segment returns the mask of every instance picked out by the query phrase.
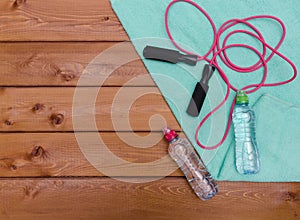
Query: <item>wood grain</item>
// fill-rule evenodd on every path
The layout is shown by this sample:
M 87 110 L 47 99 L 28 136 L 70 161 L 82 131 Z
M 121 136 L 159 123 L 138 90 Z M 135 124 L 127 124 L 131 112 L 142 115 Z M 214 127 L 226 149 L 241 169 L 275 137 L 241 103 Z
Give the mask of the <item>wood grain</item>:
M 104 176 L 100 172 L 89 163 L 80 149 L 74 133 L 4 133 L 0 133 L 0 177 L 37 177 L 41 176 L 45 177 L 62 176 Z M 105 152 L 101 149 L 106 147 L 114 154 L 124 161 L 121 164 L 117 169 L 118 172 L 116 176 L 128 176 L 132 175 L 122 168 L 122 164 L 124 165 L 128 162 L 141 164 L 156 161 L 168 155 L 167 151 L 168 145 L 162 138 L 162 134 L 157 132 L 151 134 L 143 132 L 137 133 L 127 132 L 121 133 L 107 132 L 101 133 L 80 133 L 85 136 L 85 142 L 81 143 L 81 148 L 91 144 L 94 150 L 99 150 Z M 183 174 L 178 170 L 174 162 L 170 158 L 167 163 L 158 165 L 154 168 L 150 165 L 144 169 L 140 169 L 135 172 L 135 176 L 146 176 L 150 174 L 153 176 L 160 176 L 166 165 L 175 172 L 169 174 L 172 176 L 182 176 Z M 103 139 L 103 144 L 98 148 L 95 142 L 90 138 L 94 135 L 98 135 Z M 105 167 L 114 166 L 106 163 Z M 181 134 L 182 138 L 185 135 Z
M 46 220 L 59 219 L 69 220 L 80 219 L 174 219 L 218 219 L 249 220 L 256 219 L 260 220 L 270 219 L 274 220 L 291 219 L 299 219 L 300 202 L 299 197 L 300 185 L 293 183 L 244 183 L 220 182 L 220 193 L 210 201 L 203 202 L 194 195 L 184 178 L 176 177 L 169 177 L 158 181 L 140 184 L 127 183 L 105 178 L 89 178 L 75 179 L 71 178 L 41 179 L 1 179 L 0 199 L 2 204 L 0 215 L 1 219 L 8 219 L 21 220 L 25 219 L 38 220 L 42 219 Z
M 75 88 L 2 88 L 0 91 L 0 131 L 74 131 L 98 131 L 160 131 L 166 124 L 177 130 L 181 129 L 165 101 L 157 88 L 129 87 L 102 87 L 99 92 L 95 103 L 89 100 L 93 93 L 97 94 L 99 88 L 82 87 L 77 89 L 82 98 L 76 102 L 79 106 L 76 112 L 72 113 L 73 99 Z M 93 122 L 95 116 L 97 127 L 93 127 L 88 118 Z M 72 127 L 76 119 L 76 128 Z
M 87 0 L 83 1 L 79 0 L 49 0 L 45 1 L 35 0 L 1 0 L 0 5 L 0 41 L 121 41 L 128 40 L 127 36 L 111 7 L 109 0 Z
M 120 67 L 116 64 L 118 57 L 122 57 L 130 55 L 138 57 L 131 43 L 101 42 L 84 42 L 70 43 L 66 42 L 22 43 L 15 42 L 13 43 L 0 43 L 0 75 L 1 79 L 0 86 L 76 86 L 80 77 L 84 79 L 94 77 L 89 74 L 82 74 L 89 63 L 93 62 L 91 68 L 93 73 L 97 74 L 98 79 L 104 81 L 103 86 L 121 86 L 125 84 L 128 86 L 156 86 L 148 73 L 141 60 L 132 61 Z M 97 56 L 106 53 L 108 49 L 112 50 L 113 47 L 114 51 L 112 59 L 103 59 L 93 60 Z M 101 86 L 93 80 L 90 80 L 89 83 L 81 83 L 81 86 Z M 138 77 L 143 79 L 132 82 L 130 80 Z M 110 69 L 112 73 L 108 75 L 103 74 Z

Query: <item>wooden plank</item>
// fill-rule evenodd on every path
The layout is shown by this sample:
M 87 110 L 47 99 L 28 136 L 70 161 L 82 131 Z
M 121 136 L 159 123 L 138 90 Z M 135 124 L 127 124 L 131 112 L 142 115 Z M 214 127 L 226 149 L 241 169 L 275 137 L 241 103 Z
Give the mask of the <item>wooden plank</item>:
M 89 163 L 80 149 L 74 133 L 8 133 L 10 134 L 0 133 L 0 177 L 35 177 L 44 176 L 104 176 L 95 168 Z M 148 163 L 159 160 L 167 155 L 168 144 L 162 138 L 162 134 L 157 132 L 150 134 L 146 132 L 136 133 L 126 132 L 122 133 L 104 132 L 100 133 L 80 133 L 86 137 L 84 143 L 80 142 L 82 146 L 91 145 L 93 150 L 99 150 L 105 152 L 102 148 L 106 147 L 115 155 L 123 160 L 117 168 L 118 172 L 116 176 L 129 176 L 133 173 L 129 173 L 121 167 L 126 165 L 127 162 L 136 163 Z M 150 165 L 138 170 L 133 174 L 136 176 L 163 176 L 164 168 L 167 166 L 174 171 L 170 176 L 182 176 L 182 173 L 178 170 L 174 162 L 170 158 L 163 164 L 158 164 L 155 168 Z M 99 135 L 103 141 L 99 149 L 91 137 L 94 135 Z M 114 166 L 111 164 L 106 164 L 105 167 Z M 146 135 L 152 135 L 147 138 Z M 134 135 L 138 135 L 138 138 Z
M 121 41 L 128 40 L 127 36 L 111 7 L 109 0 L 88 0 L 84 1 L 76 0 L 49 0 L 45 1 L 33 0 L 1 0 L 0 5 L 0 41 Z
M 69 220 L 80 219 L 178 219 L 220 219 L 220 215 L 223 219 L 249 220 L 256 219 L 260 220 L 271 219 L 277 220 L 286 219 L 299 219 L 300 202 L 299 198 L 300 188 L 300 183 L 246 183 L 220 182 L 220 193 L 210 201 L 203 202 L 194 195 L 184 178 L 176 177 L 169 177 L 158 181 L 140 184 L 127 183 L 105 178 L 91 178 L 75 179 L 71 178 L 41 179 L 1 179 L 0 197 L 1 201 L 0 214 L 1 219 L 21 220 L 26 219 L 37 220 L 42 219 L 46 220 L 59 219 Z
M 180 131 L 180 127 L 164 99 L 157 88 L 153 87 L 102 87 L 98 93 L 98 88 L 83 87 L 76 90 L 82 97 L 80 100 L 73 103 L 74 88 L 2 88 L 0 91 L 0 131 L 74 131 L 110 131 L 160 131 L 166 124 L 175 129 Z M 90 101 L 92 94 L 98 95 L 95 104 L 94 100 Z M 76 112 L 72 112 L 72 107 L 77 104 Z M 92 128 L 95 117 L 97 127 Z M 73 126 L 75 121 L 77 121 L 75 129 Z
M 0 43 L 0 75 L 1 79 L 0 86 L 76 86 L 80 77 L 85 79 L 92 76 L 89 74 L 82 74 L 87 65 L 93 61 L 92 66 L 90 67 L 93 73 L 97 74 L 97 78 L 104 81 L 103 86 L 121 86 L 125 84 L 132 86 L 156 86 L 148 73 L 141 60 L 135 60 L 119 67 L 117 64 L 118 58 L 125 57 L 129 55 L 138 57 L 131 43 L 112 43 L 105 42 L 93 43 L 89 42 L 81 43 L 56 42 L 48 43 L 15 43 Z M 114 54 L 113 59 L 104 59 L 94 60 L 95 57 L 101 54 L 106 53 L 109 48 L 111 51 L 113 46 Z M 100 86 L 93 79 L 88 85 L 91 86 Z M 128 81 L 138 77 L 144 79 L 132 82 Z M 103 74 L 109 70 L 113 72 L 107 76 Z M 85 82 L 82 86 L 87 85 Z

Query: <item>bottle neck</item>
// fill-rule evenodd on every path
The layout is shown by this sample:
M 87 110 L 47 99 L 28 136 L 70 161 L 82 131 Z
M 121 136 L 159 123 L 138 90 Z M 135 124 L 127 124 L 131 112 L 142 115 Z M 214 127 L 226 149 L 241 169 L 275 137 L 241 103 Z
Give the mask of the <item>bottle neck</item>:
M 250 104 L 248 103 L 236 103 L 237 106 L 248 106 Z
M 177 136 L 168 142 L 170 143 L 170 144 L 175 142 L 180 138 Z

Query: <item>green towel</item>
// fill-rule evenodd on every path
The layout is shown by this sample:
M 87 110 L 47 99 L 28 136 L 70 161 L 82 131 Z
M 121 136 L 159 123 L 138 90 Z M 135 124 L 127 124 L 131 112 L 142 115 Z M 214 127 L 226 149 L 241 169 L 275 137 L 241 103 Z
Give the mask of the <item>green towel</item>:
M 200 79 L 204 62 L 199 62 L 194 68 L 183 64 L 177 65 L 150 60 L 143 60 L 146 66 L 171 108 L 187 136 L 203 159 L 212 175 L 218 180 L 249 181 L 300 181 L 300 167 L 298 163 L 300 155 L 298 140 L 300 136 L 300 105 L 300 79 L 298 78 L 292 83 L 280 87 L 264 88 L 248 96 L 257 116 L 257 140 L 261 163 L 261 169 L 259 173 L 254 175 L 241 175 L 236 171 L 234 163 L 234 145 L 232 128 L 223 145 L 218 150 L 206 151 L 198 147 L 194 139 L 196 128 L 203 117 L 223 99 L 226 90 L 224 83 L 218 74 L 214 74 L 210 82 L 210 89 L 199 118 L 189 117 L 185 112 L 196 82 Z M 265 14 L 275 15 L 283 20 L 287 28 L 287 36 L 279 51 L 286 55 L 296 63 L 300 61 L 300 54 L 297 49 L 300 49 L 300 20 L 299 16 L 300 0 L 289 0 L 285 1 L 277 0 L 270 1 L 264 0 L 224 0 L 204 1 L 194 0 L 200 5 L 211 15 L 217 27 L 227 20 L 233 18 L 244 18 L 252 15 Z M 175 49 L 168 39 L 164 26 L 164 15 L 166 7 L 170 1 L 160 0 L 143 1 L 139 0 L 111 0 L 112 6 L 128 34 L 141 58 L 143 49 L 146 45 L 150 45 Z M 170 28 L 175 39 L 187 48 L 203 55 L 209 48 L 211 44 L 212 31 L 209 23 L 205 20 L 203 15 L 190 5 L 183 3 L 177 3 L 170 9 Z M 205 144 L 211 145 L 218 142 L 222 136 L 228 117 L 230 105 L 235 94 L 232 92 L 226 105 L 213 116 L 204 126 L 200 133 L 201 141 Z M 289 78 L 292 74 L 291 68 L 278 57 L 274 57 L 268 64 L 269 72 L 267 83 L 281 81 Z M 261 20 L 253 22 L 263 34 L 267 42 L 274 46 L 278 41 L 281 35 L 281 30 L 278 24 L 269 20 Z M 259 82 L 262 75 L 261 69 L 255 73 L 243 74 L 235 73 L 225 68 L 226 73 L 233 84 L 240 88 L 250 83 Z M 233 61 L 242 66 L 253 64 L 258 58 L 244 49 L 231 49 L 228 53 Z M 246 42 L 258 48 L 262 48 L 259 43 L 248 37 L 239 35 L 232 38 L 232 42 Z

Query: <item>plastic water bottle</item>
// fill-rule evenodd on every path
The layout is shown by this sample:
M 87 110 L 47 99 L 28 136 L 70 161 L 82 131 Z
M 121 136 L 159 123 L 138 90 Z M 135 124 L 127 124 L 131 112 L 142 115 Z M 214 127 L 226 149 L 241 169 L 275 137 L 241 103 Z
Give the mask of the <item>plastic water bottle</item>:
M 200 158 L 196 153 L 194 149 L 187 139 L 183 138 L 179 138 L 175 131 L 165 127 L 164 132 L 165 138 L 169 143 L 169 148 L 168 150 L 170 155 L 180 168 L 184 174 L 195 193 L 199 198 L 203 200 L 207 200 L 213 197 L 218 191 L 218 187 L 208 171 L 207 171 L 205 166 Z
M 249 105 L 249 101 L 248 97 L 244 91 L 238 91 L 237 93 L 236 102 L 232 116 L 233 123 L 234 127 L 235 141 L 236 146 L 235 147 L 236 166 L 237 170 L 240 174 L 254 174 L 258 172 L 260 168 L 259 158 L 258 153 L 256 140 L 255 123 L 255 116 L 254 112 Z

